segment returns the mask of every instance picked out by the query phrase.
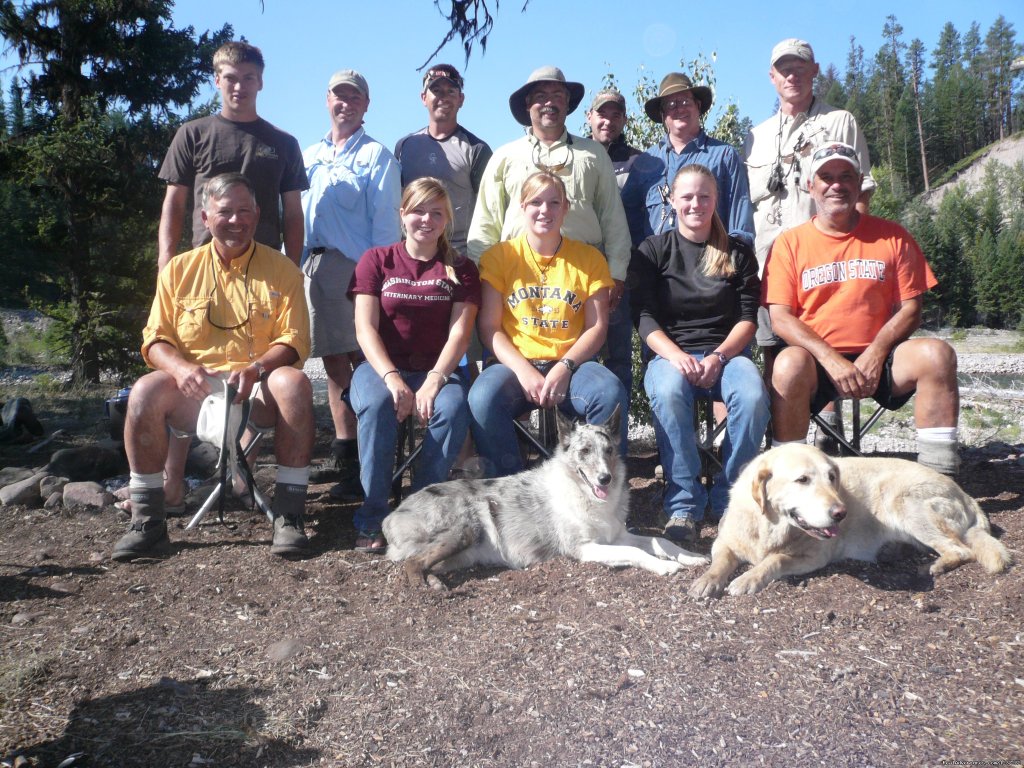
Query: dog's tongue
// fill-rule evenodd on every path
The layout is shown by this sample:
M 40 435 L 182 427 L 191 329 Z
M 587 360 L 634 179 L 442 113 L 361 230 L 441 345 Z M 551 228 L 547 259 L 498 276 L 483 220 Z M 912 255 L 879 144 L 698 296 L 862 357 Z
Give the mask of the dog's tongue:
M 830 527 L 819 529 L 825 537 L 830 538 L 836 537 L 838 534 L 838 526 L 830 526 Z
M 594 485 L 593 490 L 596 497 L 600 499 L 605 499 L 608 495 L 608 485 Z

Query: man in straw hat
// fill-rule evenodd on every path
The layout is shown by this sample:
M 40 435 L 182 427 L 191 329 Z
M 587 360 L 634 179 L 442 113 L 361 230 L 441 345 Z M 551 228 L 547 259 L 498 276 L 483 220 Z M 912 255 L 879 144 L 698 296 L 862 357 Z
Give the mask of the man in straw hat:
M 526 135 L 497 149 L 486 167 L 470 228 L 468 250 L 470 257 L 477 262 L 486 249 L 500 241 L 515 237 L 524 231 L 523 212 L 519 205 L 520 189 L 526 178 L 538 170 L 546 170 L 558 175 L 564 183 L 571 206 L 564 223 L 563 235 L 595 246 L 606 256 L 616 286 L 611 300 L 613 310 L 621 295 L 631 252 L 630 239 L 613 167 L 606 151 L 595 141 L 568 133 L 565 124 L 567 116 L 576 110 L 585 95 L 582 83 L 568 81 L 558 67 L 546 66 L 534 71 L 525 84 L 510 95 L 509 106 L 516 121 L 527 128 Z
M 646 114 L 654 121 L 664 126 L 665 136 L 636 161 L 622 194 L 634 240 L 638 241 L 651 234 L 660 234 L 675 228 L 675 213 L 671 204 L 671 183 L 678 170 L 684 166 L 696 163 L 709 168 L 716 178 L 719 193 L 717 211 L 728 233 L 752 243 L 754 235 L 753 220 L 745 170 L 740 156 L 733 147 L 706 134 L 701 123 L 713 104 L 713 95 L 710 87 L 694 85 L 687 74 L 677 72 L 666 75 L 661 82 L 657 95 L 647 100 L 644 106 Z

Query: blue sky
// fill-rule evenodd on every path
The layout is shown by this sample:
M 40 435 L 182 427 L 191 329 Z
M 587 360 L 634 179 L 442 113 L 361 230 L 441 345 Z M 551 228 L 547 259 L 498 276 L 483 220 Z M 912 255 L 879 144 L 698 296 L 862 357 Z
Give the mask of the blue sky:
M 657 80 L 701 52 L 715 55 L 718 86 L 711 124 L 719 106 L 733 100 L 756 123 L 770 116 L 776 97 L 767 76 L 770 49 L 780 39 L 794 35 L 811 41 L 819 62 L 844 68 L 851 34 L 871 58 L 880 46 L 886 14 L 894 13 L 904 28 L 904 41 L 921 38 L 930 54 L 944 23 L 951 20 L 962 35 L 973 21 L 980 22 L 982 37 L 1001 12 L 1014 26 L 1019 41 L 1024 39 L 1024 3 L 983 0 L 972 2 L 831 2 L 784 4 L 746 1 L 682 3 L 677 0 L 589 0 L 533 0 L 521 14 L 522 0 L 503 0 L 485 54 L 477 47 L 467 66 L 460 45 L 451 43 L 435 59 L 456 65 L 466 78 L 466 101 L 459 122 L 495 147 L 522 134 L 508 110 L 507 99 L 537 66 L 555 64 L 588 89 L 583 106 L 568 118 L 571 131 L 579 132 L 589 100 L 606 72 L 615 72 L 624 91 L 635 86 L 642 66 Z M 192 25 L 198 30 L 217 28 L 226 22 L 263 50 L 266 61 L 265 86 L 258 102 L 260 115 L 296 136 L 303 148 L 317 140 L 329 129 L 325 103 L 326 83 L 334 70 L 351 67 L 363 72 L 370 84 L 371 102 L 366 118 L 366 131 L 392 149 L 398 138 L 426 124 L 425 111 L 419 100 L 421 76 L 417 71 L 448 29 L 431 0 L 378 0 L 374 2 L 265 0 L 263 12 L 259 0 L 177 0 L 174 13 L 176 27 Z

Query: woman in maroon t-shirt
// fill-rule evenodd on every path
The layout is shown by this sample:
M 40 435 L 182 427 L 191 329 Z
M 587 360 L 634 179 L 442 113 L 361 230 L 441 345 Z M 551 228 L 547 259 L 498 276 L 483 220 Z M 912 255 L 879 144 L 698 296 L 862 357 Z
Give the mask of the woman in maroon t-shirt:
M 413 491 L 446 479 L 467 435 L 469 422 L 466 394 L 468 385 L 455 370 L 466 350 L 481 299 L 477 267 L 449 245 L 453 216 L 450 200 L 441 181 L 426 176 L 410 183 L 403 192 L 400 211 L 405 241 L 368 250 L 358 262 L 348 291 L 354 302 L 357 339 L 366 359 L 353 374 L 349 398 L 358 420 L 358 439 L 364 502 L 355 514 L 356 550 L 381 554 L 387 549 L 380 525 L 390 510 L 388 504 L 399 422 L 413 414 L 426 426 L 422 450 L 414 472 Z

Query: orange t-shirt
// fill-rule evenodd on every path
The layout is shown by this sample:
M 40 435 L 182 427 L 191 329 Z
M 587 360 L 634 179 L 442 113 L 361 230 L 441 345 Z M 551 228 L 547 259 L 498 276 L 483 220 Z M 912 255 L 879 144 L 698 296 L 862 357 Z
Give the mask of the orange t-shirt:
M 828 235 L 817 229 L 813 219 L 780 235 L 773 244 L 764 270 L 762 303 L 784 305 L 833 348 L 842 353 L 860 353 L 871 343 L 902 301 L 919 296 L 936 285 L 937 281 L 914 238 L 899 223 L 863 214 L 852 232 L 839 236 Z

